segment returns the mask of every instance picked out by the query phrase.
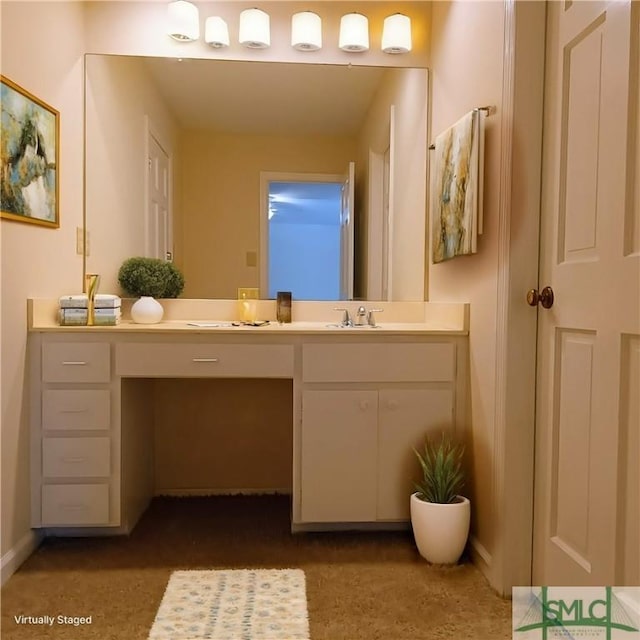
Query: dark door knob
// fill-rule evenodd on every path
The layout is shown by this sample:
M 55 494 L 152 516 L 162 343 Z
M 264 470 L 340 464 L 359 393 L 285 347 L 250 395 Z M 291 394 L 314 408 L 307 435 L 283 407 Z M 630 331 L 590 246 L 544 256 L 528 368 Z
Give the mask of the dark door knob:
M 534 307 L 540 304 L 543 308 L 548 309 L 552 307 L 554 302 L 554 294 L 552 288 L 549 286 L 545 286 L 539 293 L 537 289 L 530 289 L 527 293 L 527 302 L 529 305 Z

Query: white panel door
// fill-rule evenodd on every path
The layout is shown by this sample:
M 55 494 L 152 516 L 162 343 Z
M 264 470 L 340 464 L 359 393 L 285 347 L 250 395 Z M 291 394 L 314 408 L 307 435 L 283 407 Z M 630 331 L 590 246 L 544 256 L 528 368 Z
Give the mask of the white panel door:
M 548 6 L 541 237 L 540 287 L 552 286 L 556 300 L 550 309 L 539 308 L 538 379 L 533 585 L 594 585 L 639 584 L 638 553 L 638 388 L 629 388 L 638 379 L 640 316 L 640 256 L 638 194 L 640 182 L 638 147 L 638 3 L 620 2 L 549 2 Z
M 167 153 L 153 135 L 149 131 L 148 136 L 148 183 L 147 206 L 147 256 L 167 260 L 172 260 L 171 225 L 169 191 L 170 185 L 169 166 L 170 168 L 169 158 Z

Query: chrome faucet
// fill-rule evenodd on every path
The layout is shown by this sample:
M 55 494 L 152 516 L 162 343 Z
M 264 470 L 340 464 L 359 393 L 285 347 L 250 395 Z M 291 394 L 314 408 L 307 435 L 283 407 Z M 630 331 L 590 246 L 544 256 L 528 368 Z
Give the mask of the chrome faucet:
M 342 311 L 343 313 L 341 324 L 344 327 L 349 327 L 353 325 L 353 323 L 350 317 L 348 309 L 344 308 L 334 308 L 335 311 Z
M 367 324 L 372 327 L 376 327 L 377 326 L 375 317 L 374 313 L 379 313 L 385 311 L 382 309 L 370 309 L 367 314 Z
M 356 313 L 355 319 L 353 323 L 356 326 L 364 326 L 366 321 L 367 316 L 367 312 L 365 306 L 359 306 Z

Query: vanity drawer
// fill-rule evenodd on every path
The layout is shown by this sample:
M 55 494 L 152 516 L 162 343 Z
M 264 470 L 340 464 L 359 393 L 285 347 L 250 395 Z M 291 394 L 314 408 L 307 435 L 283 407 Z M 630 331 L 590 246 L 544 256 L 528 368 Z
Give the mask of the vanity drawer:
M 104 525 L 109 523 L 109 484 L 79 484 L 77 485 L 43 485 L 42 490 L 42 526 Z
M 106 343 L 89 343 L 45 342 L 42 347 L 42 379 L 46 382 L 82 382 L 91 383 L 110 382 L 110 345 Z
M 44 438 L 42 456 L 43 476 L 48 478 L 63 477 L 75 478 L 84 477 L 110 477 L 110 437 L 64 438 Z
M 45 389 L 42 395 L 42 426 L 44 430 L 105 430 L 110 428 L 110 390 L 57 390 Z
M 142 344 L 116 344 L 116 372 L 118 376 L 145 377 L 224 377 L 293 378 L 293 347 L 289 345 L 265 345 L 186 343 L 182 344 L 148 343 Z
M 303 382 L 446 382 L 455 380 L 455 344 L 445 342 L 433 343 L 371 344 L 307 344 L 303 346 Z

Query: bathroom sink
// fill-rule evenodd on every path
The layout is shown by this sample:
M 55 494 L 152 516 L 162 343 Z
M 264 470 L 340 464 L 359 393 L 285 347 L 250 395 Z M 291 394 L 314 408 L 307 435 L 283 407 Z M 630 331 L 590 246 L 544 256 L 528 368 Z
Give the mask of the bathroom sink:
M 339 323 L 331 323 L 326 325 L 327 327 L 332 328 L 342 329 L 349 330 L 361 330 L 374 329 L 379 328 L 379 325 L 366 325 L 368 324 L 360 325 L 346 325 Z

